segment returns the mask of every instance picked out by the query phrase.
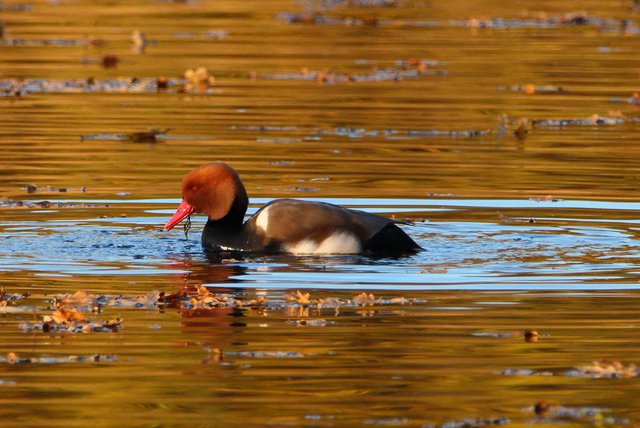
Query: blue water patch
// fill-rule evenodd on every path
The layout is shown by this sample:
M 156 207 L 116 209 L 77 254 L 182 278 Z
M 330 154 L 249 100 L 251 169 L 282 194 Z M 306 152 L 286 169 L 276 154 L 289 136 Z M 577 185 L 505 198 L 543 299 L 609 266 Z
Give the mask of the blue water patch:
M 67 203 L 127 204 L 129 216 L 104 218 L 99 211 L 83 208 L 81 219 L 70 207 L 55 214 L 59 218 L 43 217 L 0 222 L 0 272 L 27 272 L 54 277 L 86 275 L 120 276 L 129 275 L 168 276 L 189 274 L 191 278 L 213 287 L 284 289 L 305 288 L 371 290 L 393 289 L 424 290 L 470 289 L 475 290 L 559 290 L 638 289 L 638 262 L 640 258 L 640 243 L 636 238 L 638 221 L 628 215 L 628 211 L 640 209 L 640 204 L 631 202 L 545 200 L 433 199 L 335 199 L 322 200 L 374 212 L 391 213 L 398 218 L 424 213 L 440 216 L 435 219 L 400 226 L 426 250 L 413 256 L 398 258 L 373 258 L 364 256 L 296 257 L 288 255 L 266 256 L 250 255 L 244 258 L 209 257 L 202 251 L 199 234 L 206 220 L 204 216 L 194 216 L 192 230 L 187 240 L 181 230 L 162 232 L 162 226 L 178 203 L 178 199 L 60 201 Z M 544 214 L 535 222 L 486 214 L 488 208 L 505 210 L 524 209 Z M 449 215 L 462 220 L 484 212 L 483 221 L 442 220 Z M 250 213 L 271 199 L 255 198 Z

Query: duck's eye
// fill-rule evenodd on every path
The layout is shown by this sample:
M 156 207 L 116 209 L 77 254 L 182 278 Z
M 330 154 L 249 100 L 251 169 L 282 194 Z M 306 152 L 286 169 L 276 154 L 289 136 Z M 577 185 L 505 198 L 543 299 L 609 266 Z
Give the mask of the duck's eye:
M 191 187 L 192 192 L 195 193 L 199 190 L 199 187 L 196 185 L 195 185 Z

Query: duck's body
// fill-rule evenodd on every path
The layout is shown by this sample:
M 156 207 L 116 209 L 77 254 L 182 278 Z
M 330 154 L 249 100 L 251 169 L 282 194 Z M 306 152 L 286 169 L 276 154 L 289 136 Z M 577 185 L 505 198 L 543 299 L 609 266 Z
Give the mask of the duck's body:
M 205 165 L 189 173 L 183 181 L 183 201 L 178 210 L 165 226 L 165 230 L 169 230 L 193 212 L 205 212 L 209 217 L 202 235 L 202 246 L 209 251 L 236 251 L 258 253 L 331 254 L 395 254 L 412 253 L 422 249 L 396 225 L 394 220 L 369 213 L 348 209 L 332 204 L 291 199 L 279 199 L 266 204 L 243 224 L 248 202 L 246 191 L 236 172 L 224 163 L 218 162 Z

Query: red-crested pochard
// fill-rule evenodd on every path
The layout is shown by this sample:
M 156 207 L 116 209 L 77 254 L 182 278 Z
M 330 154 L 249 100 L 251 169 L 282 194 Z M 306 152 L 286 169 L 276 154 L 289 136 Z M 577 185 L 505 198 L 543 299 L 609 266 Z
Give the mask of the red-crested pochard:
M 260 253 L 325 254 L 386 254 L 393 255 L 414 253 L 422 248 L 397 226 L 395 220 L 361 211 L 353 210 L 326 203 L 287 199 L 274 200 L 260 208 L 256 213 L 243 223 L 248 204 L 248 197 L 244 186 L 235 170 L 223 162 L 213 162 L 194 169 L 185 176 L 182 183 L 182 202 L 175 213 L 163 228 L 166 232 L 193 213 L 204 213 L 209 216 L 202 235 L 202 245 L 208 251 L 236 251 Z

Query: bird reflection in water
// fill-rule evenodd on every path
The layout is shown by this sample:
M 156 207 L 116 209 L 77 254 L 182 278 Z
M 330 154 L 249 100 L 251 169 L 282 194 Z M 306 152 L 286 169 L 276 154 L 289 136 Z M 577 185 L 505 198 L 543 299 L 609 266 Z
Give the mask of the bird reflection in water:
M 184 333 L 200 337 L 199 345 L 206 350 L 210 349 L 217 350 L 231 344 L 231 338 L 247 325 L 243 320 L 245 309 L 237 306 L 223 306 L 210 308 L 180 308 L 182 320 L 181 325 L 184 329 Z M 177 270 L 181 270 L 184 274 L 177 276 L 173 276 L 178 293 L 183 292 L 192 295 L 198 295 L 198 286 L 216 286 L 209 290 L 215 294 L 222 294 L 239 290 L 235 288 L 225 288 L 224 283 L 236 283 L 240 281 L 236 277 L 246 274 L 246 268 L 237 264 L 222 261 L 220 255 L 208 255 L 207 260 L 195 259 L 187 255 L 179 259 L 174 259 L 167 267 Z M 213 362 L 218 361 L 222 358 L 214 358 L 217 353 L 213 351 L 207 351 L 211 358 L 207 357 L 206 362 Z M 192 346 L 194 342 L 184 343 L 184 346 Z

